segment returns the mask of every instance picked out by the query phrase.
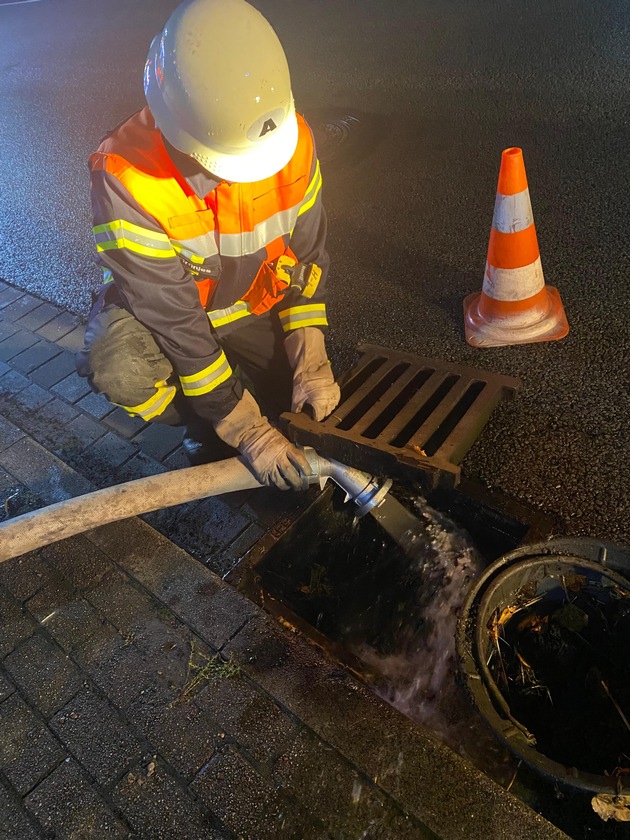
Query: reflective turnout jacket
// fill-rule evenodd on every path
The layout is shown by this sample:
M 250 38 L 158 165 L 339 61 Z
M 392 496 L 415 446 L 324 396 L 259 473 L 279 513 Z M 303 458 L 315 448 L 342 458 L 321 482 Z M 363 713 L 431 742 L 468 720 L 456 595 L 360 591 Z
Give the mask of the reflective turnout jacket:
M 248 185 L 217 180 L 192 159 L 169 146 L 155 126 L 150 110 L 146 107 L 116 128 L 89 158 L 95 242 L 105 281 L 101 299 L 122 305 L 150 330 L 179 378 L 184 395 L 194 400 L 195 414 L 214 423 L 233 410 L 241 392 L 220 344 L 221 335 L 247 326 L 248 320 L 263 315 L 279 318 L 285 333 L 305 325 L 326 328 L 325 283 L 329 260 L 325 249 L 326 219 L 321 199 L 321 176 L 311 132 L 303 118 L 298 116 L 298 144 L 292 159 L 277 175 Z M 279 268 L 288 259 L 288 263 L 315 264 L 323 270 L 318 285 L 305 296 L 297 289 L 288 287 L 286 274 Z M 171 385 L 159 385 L 153 400 L 126 409 L 148 420 L 164 410 L 176 392 Z

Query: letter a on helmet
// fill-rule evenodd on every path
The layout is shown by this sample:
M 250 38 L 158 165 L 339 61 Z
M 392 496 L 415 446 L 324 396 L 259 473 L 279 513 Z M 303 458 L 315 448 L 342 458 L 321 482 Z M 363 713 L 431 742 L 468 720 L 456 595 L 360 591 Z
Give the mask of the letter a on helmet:
M 245 0 L 185 0 L 172 14 L 161 33 L 152 42 L 145 67 L 144 86 L 146 99 L 158 128 L 171 145 L 194 158 L 213 175 L 227 181 L 252 182 L 272 176 L 286 165 L 294 153 L 297 142 L 297 124 L 286 57 L 276 34 L 264 17 Z

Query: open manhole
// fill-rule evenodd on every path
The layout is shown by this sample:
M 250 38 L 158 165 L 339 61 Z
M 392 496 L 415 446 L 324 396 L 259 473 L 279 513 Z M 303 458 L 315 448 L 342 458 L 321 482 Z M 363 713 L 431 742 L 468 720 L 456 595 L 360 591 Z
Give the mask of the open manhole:
M 597 794 L 625 796 L 630 809 L 630 696 L 630 579 L 630 551 L 593 540 L 559 539 L 518 549 L 491 566 L 472 588 L 463 607 L 458 636 L 458 648 L 467 688 L 474 703 L 497 737 L 520 759 L 555 783 Z

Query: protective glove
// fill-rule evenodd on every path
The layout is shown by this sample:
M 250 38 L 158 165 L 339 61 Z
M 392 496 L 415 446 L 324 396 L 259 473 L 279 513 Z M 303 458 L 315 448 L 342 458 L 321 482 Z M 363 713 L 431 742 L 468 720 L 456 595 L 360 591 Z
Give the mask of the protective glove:
M 324 334 L 317 327 L 303 327 L 290 332 L 284 342 L 288 358 L 294 372 L 293 379 L 292 411 L 299 412 L 307 402 L 312 406 L 314 419 L 318 421 L 328 416 L 338 405 L 340 398 L 340 390 L 335 380 L 326 351 Z
M 240 451 L 247 461 L 256 478 L 263 484 L 285 490 L 292 488 L 296 490 L 305 489 L 308 485 L 306 477 L 314 474 L 304 453 L 294 446 L 262 416 L 258 405 L 250 392 L 244 389 L 243 396 L 234 409 L 224 418 L 215 425 L 215 431 L 224 442 Z

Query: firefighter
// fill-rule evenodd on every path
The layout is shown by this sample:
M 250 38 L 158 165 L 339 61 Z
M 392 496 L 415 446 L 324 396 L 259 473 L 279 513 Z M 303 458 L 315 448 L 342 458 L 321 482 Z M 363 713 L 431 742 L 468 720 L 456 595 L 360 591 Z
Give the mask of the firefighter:
M 326 219 L 321 196 L 322 181 L 311 129 L 294 108 L 287 61 L 277 35 L 262 15 L 244 0 L 184 0 L 151 44 L 143 76 L 147 106 L 115 128 L 89 158 L 95 241 L 104 279 L 88 318 L 84 349 L 77 357 L 77 370 L 98 394 L 145 421 L 185 426 L 183 446 L 193 465 L 217 458 L 217 442 L 233 455 L 237 448 L 260 481 L 283 489 L 300 488 L 311 471 L 305 456 L 262 414 L 310 406 L 316 420 L 332 413 L 341 397 L 326 354 Z

